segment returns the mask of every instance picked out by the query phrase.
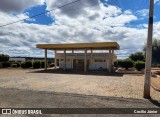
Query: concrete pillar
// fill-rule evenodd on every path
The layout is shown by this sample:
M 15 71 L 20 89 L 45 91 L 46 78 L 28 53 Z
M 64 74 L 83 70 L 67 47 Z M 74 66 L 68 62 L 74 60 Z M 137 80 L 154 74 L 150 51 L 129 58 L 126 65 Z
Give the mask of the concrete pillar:
M 64 51 L 64 70 L 66 70 L 66 48 Z
M 112 50 L 112 66 L 113 68 L 113 64 L 114 56 L 114 50 Z
M 112 50 L 113 55 L 114 54 L 114 50 Z
M 110 55 L 109 59 L 110 57 L 109 62 L 109 72 L 112 72 L 112 55 L 111 57 L 112 52 L 113 51 L 109 50 L 109 57 Z
M 45 49 L 45 70 L 47 70 L 47 65 L 48 67 L 47 60 L 47 49 Z
M 71 69 L 73 69 L 73 59 L 70 60 L 71 65 Z
M 33 64 L 35 60 L 33 58 L 32 60 L 32 66 L 33 68 Z M 17 61 L 16 60 L 16 62 L 17 62 Z
M 57 51 L 55 49 L 55 62 L 54 60 L 55 70 L 57 67 L 57 60 L 56 55 Z
M 93 51 L 91 48 L 91 53 L 92 55 Z
M 144 98 L 149 99 L 151 98 L 150 95 L 151 77 L 151 69 L 152 53 L 152 46 L 153 30 L 153 22 L 154 6 L 154 0 L 150 0 L 150 4 L 149 17 L 148 32 L 148 36 L 146 50 L 146 55 L 145 70 L 145 74 L 144 89 Z
M 91 51 L 89 63 L 89 68 L 91 71 L 92 69 L 93 71 L 92 66 L 94 59 L 93 54 L 93 50 L 91 48 Z
M 84 55 L 85 53 L 84 60 L 84 70 L 86 73 L 87 69 L 87 49 L 85 47 L 85 51 Z
M 94 59 L 93 58 L 93 50 L 91 48 L 90 60 Z
M 71 59 L 71 67 L 73 70 L 73 59 Z M 74 49 L 72 49 L 72 55 L 74 53 Z

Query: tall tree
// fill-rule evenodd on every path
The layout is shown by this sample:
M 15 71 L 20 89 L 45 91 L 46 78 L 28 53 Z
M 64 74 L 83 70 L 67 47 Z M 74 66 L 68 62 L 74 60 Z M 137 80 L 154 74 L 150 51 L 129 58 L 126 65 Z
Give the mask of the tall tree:
M 0 54 L 0 62 L 5 62 L 9 60 L 9 56 L 8 55 Z
M 152 45 L 152 64 L 157 65 L 155 64 L 160 64 L 160 40 L 156 39 L 154 39 Z M 146 54 L 146 47 L 145 45 L 143 50 Z
M 137 52 L 132 54 L 128 57 L 132 60 L 135 61 L 144 61 L 145 59 L 144 53 L 142 52 Z

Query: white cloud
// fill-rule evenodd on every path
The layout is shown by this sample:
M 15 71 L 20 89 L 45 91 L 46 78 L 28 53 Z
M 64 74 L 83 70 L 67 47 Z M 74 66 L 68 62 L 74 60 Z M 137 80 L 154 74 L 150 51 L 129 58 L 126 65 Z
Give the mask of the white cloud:
M 12 13 L 21 12 L 26 9 L 32 7 L 36 5 L 40 5 L 44 3 L 44 0 L 1 0 L 0 7 L 0 11 Z
M 153 28 L 153 38 L 158 39 L 160 39 L 160 30 L 159 32 L 160 28 L 160 22 L 155 22 Z
M 60 7 L 61 6 L 68 4 L 73 2 L 73 4 L 71 4 L 59 9 L 60 10 L 56 10 L 58 11 L 64 15 L 66 15 L 70 17 L 75 17 L 85 14 L 87 14 L 87 12 L 85 8 L 88 7 L 94 6 L 98 6 L 99 4 L 98 0 L 78 0 L 80 1 L 74 0 L 46 0 L 47 8 L 48 10 Z
M 160 0 L 154 0 L 155 5 L 156 4 L 160 4 Z
M 143 9 L 138 11 L 137 10 L 136 14 L 142 17 L 145 17 L 149 15 L 149 9 Z
M 2 12 L 0 12 L 0 16 L 1 20 L 0 21 L 0 25 L 4 25 L 9 23 L 17 21 L 22 19 L 29 18 L 27 15 L 28 14 L 21 14 L 15 15 L 9 14 Z M 30 20 L 35 20 L 33 19 L 27 19 Z
M 43 51 L 35 48 L 37 43 L 66 43 L 91 42 L 116 41 L 121 45 L 121 50 L 116 52 L 120 58 L 127 57 L 131 53 L 138 50 L 139 51 L 143 46 L 146 41 L 147 31 L 146 27 L 143 29 L 131 28 L 124 26 L 132 21 L 137 20 L 137 17 L 133 14 L 131 10 L 127 10 L 123 12 L 120 8 L 110 5 L 106 7 L 101 4 L 97 6 L 93 6 L 92 7 L 93 3 L 85 2 L 84 0 L 84 6 L 79 5 L 77 10 L 77 4 L 71 6 L 71 8 L 67 7 L 66 9 L 57 10 L 52 14 L 56 19 L 56 23 L 49 26 L 45 25 L 31 24 L 23 23 L 19 23 L 12 25 L 6 27 L 0 28 L 0 46 L 2 49 L 0 51 L 11 55 L 26 56 L 44 56 Z M 25 17 L 29 17 L 25 14 L 14 16 L 8 14 L 0 12 L 0 24 L 4 24 L 11 21 L 15 21 Z M 51 9 L 57 5 L 58 5 L 64 1 L 60 0 L 60 3 L 55 0 L 47 0 L 48 9 Z M 159 30 L 158 25 L 160 24 L 156 24 L 157 26 L 157 30 Z M 68 2 L 71 0 L 67 0 L 64 2 Z M 94 4 L 97 4 L 96 0 Z M 50 57 L 54 57 L 51 54 Z

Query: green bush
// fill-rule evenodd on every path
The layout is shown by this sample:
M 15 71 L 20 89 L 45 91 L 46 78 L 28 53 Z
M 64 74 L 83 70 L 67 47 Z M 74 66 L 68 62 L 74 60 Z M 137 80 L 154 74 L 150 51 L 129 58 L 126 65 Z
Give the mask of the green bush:
M 145 61 L 145 57 L 143 52 L 137 52 L 132 54 L 129 56 L 129 60 L 130 59 L 134 61 Z
M 135 68 L 139 71 L 145 68 L 145 62 L 141 61 L 137 61 L 136 63 L 135 61 Z
M 43 61 L 41 61 L 41 68 L 45 68 L 45 62 Z
M 32 66 L 32 62 L 30 61 L 25 61 L 27 62 L 23 62 L 21 65 L 22 68 L 31 68 Z
M 2 62 L 2 67 L 5 68 L 6 68 L 11 66 L 11 63 L 9 62 Z
M 30 61 L 26 61 L 25 64 L 25 68 L 31 68 L 32 66 L 32 62 Z
M 33 68 L 40 68 L 41 66 L 41 62 L 39 61 L 35 61 L 33 64 Z
M 22 64 L 21 62 L 21 67 L 23 68 L 27 68 L 25 66 L 25 62 L 23 62 Z
M 134 64 L 134 61 L 130 59 L 125 59 L 123 60 L 122 61 L 122 67 L 126 69 L 127 71 L 128 69 L 129 68 L 133 68 Z
M 8 55 L 0 54 L 0 62 L 5 62 L 9 61 L 9 56 Z
M 116 67 L 122 67 L 122 60 L 115 60 L 114 63 L 114 67 L 118 68 Z
M 160 64 L 159 64 L 156 66 L 160 68 Z

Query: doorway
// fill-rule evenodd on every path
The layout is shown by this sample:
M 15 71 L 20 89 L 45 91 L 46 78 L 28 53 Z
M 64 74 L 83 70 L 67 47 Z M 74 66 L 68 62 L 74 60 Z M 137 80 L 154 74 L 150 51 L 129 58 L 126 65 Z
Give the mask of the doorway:
M 83 72 L 84 68 L 84 59 L 74 59 L 73 62 L 73 69 L 76 70 L 82 70 Z M 89 67 L 89 60 L 87 60 L 87 71 Z

